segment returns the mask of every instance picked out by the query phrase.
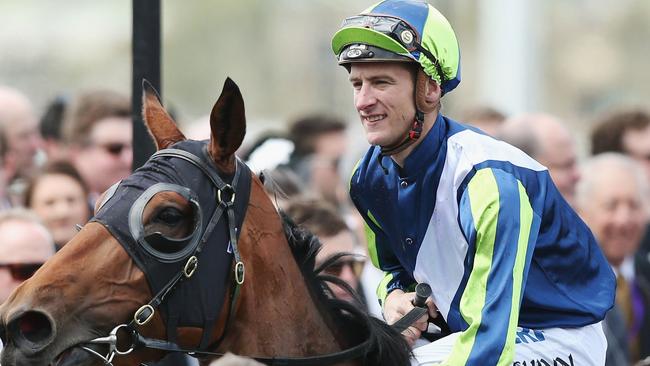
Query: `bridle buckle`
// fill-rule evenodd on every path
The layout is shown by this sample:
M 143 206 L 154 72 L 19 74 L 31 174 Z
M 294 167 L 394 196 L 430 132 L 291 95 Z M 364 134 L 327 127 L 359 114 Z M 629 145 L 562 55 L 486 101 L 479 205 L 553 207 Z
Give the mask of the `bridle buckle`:
M 239 261 L 235 264 L 235 268 L 234 272 L 235 276 L 235 280 L 238 285 L 242 285 L 244 283 L 245 275 L 245 267 L 243 261 Z
M 190 278 L 195 272 L 198 266 L 198 260 L 196 256 L 191 256 L 186 263 L 183 270 L 183 273 L 186 278 Z
M 234 203 L 236 194 L 234 189 L 231 185 L 227 184 L 222 188 L 217 190 L 217 195 L 218 201 L 219 203 L 228 205 Z
M 147 324 L 152 318 L 155 313 L 155 309 L 150 304 L 146 304 L 139 308 L 135 313 L 133 319 L 135 323 L 141 326 Z

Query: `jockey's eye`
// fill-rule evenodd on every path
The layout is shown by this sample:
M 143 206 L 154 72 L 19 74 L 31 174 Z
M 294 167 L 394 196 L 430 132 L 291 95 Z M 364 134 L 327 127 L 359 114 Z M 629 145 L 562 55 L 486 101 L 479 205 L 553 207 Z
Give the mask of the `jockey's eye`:
M 183 216 L 180 210 L 174 207 L 166 207 L 158 213 L 154 219 L 154 222 L 162 224 L 169 226 L 175 226 L 181 223 Z

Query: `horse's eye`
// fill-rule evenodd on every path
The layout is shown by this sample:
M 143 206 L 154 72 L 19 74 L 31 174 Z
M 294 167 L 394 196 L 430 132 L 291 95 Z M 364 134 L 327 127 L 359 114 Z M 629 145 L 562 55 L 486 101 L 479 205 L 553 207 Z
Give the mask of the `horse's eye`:
M 169 226 L 175 226 L 180 224 L 183 218 L 181 211 L 174 207 L 166 207 L 160 212 L 155 216 L 154 222 L 160 223 Z

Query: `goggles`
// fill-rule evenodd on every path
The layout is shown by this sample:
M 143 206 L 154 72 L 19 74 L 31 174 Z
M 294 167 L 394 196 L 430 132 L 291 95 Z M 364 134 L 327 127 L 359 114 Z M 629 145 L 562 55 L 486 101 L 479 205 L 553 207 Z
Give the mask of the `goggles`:
M 416 50 L 415 43 L 419 43 L 419 35 L 413 28 L 404 21 L 398 18 L 383 16 L 360 15 L 354 16 L 345 19 L 342 25 L 342 28 L 351 27 L 368 28 L 381 33 L 388 35 L 402 45 L 407 51 L 412 52 Z
M 366 28 L 388 36 L 395 41 L 411 54 L 411 58 L 417 61 L 411 52 L 418 51 L 430 60 L 434 65 L 441 80 L 441 84 L 447 81 L 446 77 L 439 62 L 435 56 L 421 45 L 421 41 L 419 33 L 405 21 L 399 18 L 387 16 L 359 15 L 346 18 L 343 23 L 341 29 L 346 28 Z M 367 57 L 366 53 L 360 52 L 356 48 L 352 48 L 347 52 L 341 52 L 341 57 L 347 60 L 358 58 Z M 400 54 L 401 52 L 388 46 L 389 51 Z M 383 44 L 370 44 L 384 49 Z M 364 44 L 365 42 L 361 40 L 357 43 Z

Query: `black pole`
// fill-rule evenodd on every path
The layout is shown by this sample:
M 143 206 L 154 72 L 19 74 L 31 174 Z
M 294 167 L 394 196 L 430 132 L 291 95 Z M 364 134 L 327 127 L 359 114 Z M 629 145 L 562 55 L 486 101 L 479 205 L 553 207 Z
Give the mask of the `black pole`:
M 133 170 L 143 165 L 155 151 L 155 145 L 144 124 L 141 113 L 142 107 L 142 82 L 143 78 L 147 79 L 162 97 L 161 80 L 161 37 L 160 33 L 161 15 L 160 0 L 132 0 L 133 18 L 132 52 L 133 58 L 132 81 L 133 151 Z

